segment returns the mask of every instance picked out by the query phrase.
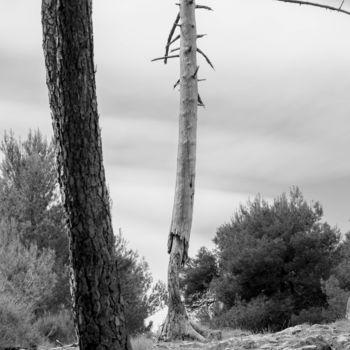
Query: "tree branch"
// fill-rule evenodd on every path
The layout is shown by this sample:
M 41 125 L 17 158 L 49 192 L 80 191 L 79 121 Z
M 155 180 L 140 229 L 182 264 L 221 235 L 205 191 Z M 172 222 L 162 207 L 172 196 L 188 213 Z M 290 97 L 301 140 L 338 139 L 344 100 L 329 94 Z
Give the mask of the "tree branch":
M 181 56 L 177 55 L 169 55 L 171 56 L 167 55 L 169 56 L 165 56 L 153 59 L 150 61 L 153 62 L 159 60 L 163 60 L 173 58 L 177 58 Z
M 278 1 L 289 3 L 292 3 L 302 5 L 308 5 L 312 6 L 326 9 L 334 11 L 343 13 L 349 15 L 350 15 L 350 12 L 342 9 L 341 8 L 342 4 L 340 7 L 335 7 L 327 5 L 320 4 L 307 1 L 293 0 L 275 0 Z
M 214 11 L 213 10 L 211 7 L 203 5 L 196 5 L 196 7 L 194 8 L 199 9 L 205 9 L 210 11 Z
M 197 52 L 199 53 L 204 57 L 207 62 L 212 68 L 212 69 L 216 70 L 215 69 L 213 65 L 210 60 L 203 51 L 198 48 L 197 47 Z
M 165 48 L 165 51 L 164 62 L 166 65 L 168 56 L 169 50 L 169 48 L 172 43 L 173 42 L 179 39 L 178 37 L 176 40 L 172 41 L 172 38 L 176 28 L 177 27 L 180 20 L 180 14 L 179 12 L 175 20 L 168 37 L 167 44 Z

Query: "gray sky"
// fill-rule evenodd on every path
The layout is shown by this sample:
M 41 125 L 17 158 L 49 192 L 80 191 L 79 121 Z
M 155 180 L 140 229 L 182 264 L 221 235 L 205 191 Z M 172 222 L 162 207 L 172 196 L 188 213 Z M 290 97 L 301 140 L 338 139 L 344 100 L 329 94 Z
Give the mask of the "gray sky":
M 350 46 L 348 42 L 350 31 L 350 16 L 315 8 L 292 5 L 269 0 L 204 0 L 200 2 L 214 7 L 215 12 L 198 11 L 198 31 L 209 35 L 199 41 L 199 45 L 213 61 L 216 70 L 212 71 L 200 57 L 200 77 L 208 79 L 199 86 L 206 108 L 200 109 L 198 132 L 198 158 L 195 209 L 190 253 L 194 254 L 201 245 L 211 246 L 217 226 L 229 221 L 238 204 L 260 193 L 267 198 L 273 198 L 297 184 L 308 200 L 318 200 L 323 204 L 326 220 L 345 232 L 349 230 L 350 166 L 348 151 L 350 147 Z M 167 258 L 166 245 L 170 222 L 175 180 L 178 92 L 171 87 L 178 78 L 178 62 L 173 60 L 166 65 L 149 61 L 163 54 L 165 42 L 177 11 L 173 1 L 157 0 L 111 1 L 94 1 L 95 62 L 97 66 L 97 87 L 106 172 L 113 202 L 113 218 L 116 231 L 120 226 L 130 246 L 146 258 L 156 279 L 166 279 Z M 30 128 L 39 128 L 48 136 L 52 135 L 41 43 L 40 0 L 0 0 L 0 134 L 11 127 L 18 136 L 24 137 Z M 339 5 L 341 1 L 328 0 L 328 4 Z M 350 1 L 346 0 L 345 7 L 350 8 Z

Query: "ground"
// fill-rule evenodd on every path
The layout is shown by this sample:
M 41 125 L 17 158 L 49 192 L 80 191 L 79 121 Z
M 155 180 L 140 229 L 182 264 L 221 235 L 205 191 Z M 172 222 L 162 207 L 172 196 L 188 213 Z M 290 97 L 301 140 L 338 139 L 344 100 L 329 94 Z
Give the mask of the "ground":
M 242 330 L 223 330 L 223 340 L 219 341 L 211 341 L 204 343 L 184 341 L 182 342 L 160 343 L 152 341 L 150 337 L 142 336 L 134 338 L 132 342 L 133 350 L 244 350 L 248 349 L 265 350 L 350 350 L 350 321 L 343 320 L 330 324 L 321 325 L 319 324 L 312 325 L 304 324 L 288 328 L 280 332 L 274 333 L 253 334 Z M 70 347 L 63 350 L 78 350 L 74 347 Z
M 253 334 L 239 330 L 222 332 L 225 339 L 218 341 L 212 341 L 207 343 L 189 342 L 167 343 L 159 343 L 154 345 L 154 350 L 190 350 L 194 349 L 205 350 L 239 350 L 248 349 L 271 350 L 350 350 L 350 321 L 339 321 L 335 323 L 324 325 L 309 325 L 305 324 L 292 327 L 276 333 Z

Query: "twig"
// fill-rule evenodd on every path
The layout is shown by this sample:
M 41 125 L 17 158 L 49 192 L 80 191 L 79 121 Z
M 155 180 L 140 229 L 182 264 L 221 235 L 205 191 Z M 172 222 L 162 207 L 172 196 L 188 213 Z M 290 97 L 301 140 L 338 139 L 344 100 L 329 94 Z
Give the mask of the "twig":
M 207 35 L 208 34 L 199 34 L 198 36 L 197 34 L 197 39 L 201 38 Z
M 165 49 L 164 63 L 166 64 L 167 62 L 169 50 L 169 46 L 170 47 L 173 35 L 180 20 L 180 13 L 178 13 L 173 25 L 170 31 Z
M 179 78 L 175 84 L 174 84 L 173 88 L 175 89 L 180 83 L 180 79 Z
M 339 8 L 340 11 L 343 5 L 345 0 L 343 0 Z
M 201 54 L 205 59 L 207 62 L 212 68 L 212 69 L 216 70 L 215 69 L 209 58 L 207 57 L 203 51 L 198 48 L 197 47 L 197 52 Z
M 173 49 L 169 52 L 175 52 L 180 50 L 180 47 L 178 47 Z
M 198 65 L 197 67 L 193 75 L 192 74 L 193 79 L 196 79 L 198 73 L 199 67 Z
M 196 5 L 195 8 L 198 9 L 205 9 L 210 11 L 214 11 L 213 10 L 211 7 L 203 5 Z
M 205 106 L 199 94 L 198 95 L 198 106 L 205 107 Z
M 168 59 L 173 58 L 177 58 L 181 56 L 177 55 L 171 55 L 169 56 L 165 56 L 153 59 L 150 61 L 153 62 L 159 60 L 164 60 L 165 58 Z
M 175 42 L 180 39 L 180 35 L 177 35 L 174 39 L 170 41 L 168 45 L 170 46 L 171 45 Z
M 337 7 L 315 3 L 306 1 L 294 0 L 275 0 L 278 1 L 289 3 L 292 3 L 302 5 L 308 5 L 326 9 L 331 10 L 338 12 L 344 13 L 345 14 L 350 15 L 350 12 Z

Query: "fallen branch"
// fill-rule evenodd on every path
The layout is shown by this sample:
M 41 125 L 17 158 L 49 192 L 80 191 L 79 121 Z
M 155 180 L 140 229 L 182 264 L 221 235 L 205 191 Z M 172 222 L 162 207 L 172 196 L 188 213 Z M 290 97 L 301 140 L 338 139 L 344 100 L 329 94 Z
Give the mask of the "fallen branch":
M 350 12 L 342 9 L 341 8 L 342 4 L 340 7 L 335 7 L 327 5 L 320 4 L 307 1 L 293 0 L 275 0 L 278 1 L 302 5 L 308 5 L 312 6 L 326 9 L 350 15 Z
M 216 70 L 215 69 L 209 58 L 207 57 L 203 51 L 198 48 L 197 47 L 197 52 L 201 54 L 205 59 L 207 62 L 212 68 L 212 69 Z

